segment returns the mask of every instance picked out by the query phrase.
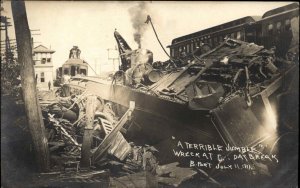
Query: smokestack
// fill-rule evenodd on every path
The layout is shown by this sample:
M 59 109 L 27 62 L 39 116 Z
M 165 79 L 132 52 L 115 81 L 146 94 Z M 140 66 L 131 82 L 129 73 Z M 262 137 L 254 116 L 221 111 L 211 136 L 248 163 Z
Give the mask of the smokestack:
M 147 3 L 145 2 L 139 2 L 136 6 L 129 8 L 129 13 L 131 17 L 131 20 L 132 26 L 134 30 L 134 35 L 133 33 L 134 41 L 138 44 L 138 48 L 141 48 L 142 40 L 143 35 L 148 27 L 147 26 L 144 21 L 145 17 L 147 17 L 148 13 L 147 12 Z

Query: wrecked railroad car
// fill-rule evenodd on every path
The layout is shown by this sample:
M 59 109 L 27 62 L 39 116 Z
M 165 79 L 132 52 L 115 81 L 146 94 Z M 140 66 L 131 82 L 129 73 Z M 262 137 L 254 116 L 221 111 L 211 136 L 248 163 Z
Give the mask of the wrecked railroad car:
M 293 90 L 290 86 L 297 82 L 298 66 L 289 61 L 275 60 L 274 51 L 265 49 L 255 44 L 232 39 L 228 39 L 216 48 L 194 59 L 188 66 L 174 68 L 167 70 L 156 70 L 162 72 L 162 77 L 157 82 L 147 85 L 143 76 L 136 82 L 126 82 L 126 76 L 117 75 L 113 82 L 93 77 L 73 77 L 68 84 L 63 85 L 63 95 L 68 96 L 85 92 L 98 95 L 105 101 L 113 102 L 116 113 L 123 114 L 128 107 L 129 101 L 135 101 L 134 119 L 132 123 L 125 128 L 125 137 L 133 140 L 142 141 L 150 145 L 154 145 L 160 150 L 171 142 L 173 138 L 191 143 L 216 144 L 228 144 L 236 146 L 254 146 L 266 142 L 270 145 L 269 151 L 275 152 L 277 146 L 275 140 L 286 138 L 280 136 L 281 132 L 278 130 L 279 122 L 293 122 L 282 119 L 277 122 L 276 115 L 281 101 L 279 97 L 286 93 L 293 94 Z M 159 159 L 171 160 L 172 150 L 162 149 L 166 151 L 157 155 L 164 155 Z M 287 129 L 293 130 L 297 129 L 296 124 L 289 124 Z M 140 69 L 146 74 L 148 70 Z M 137 64 L 136 68 L 145 64 Z
M 171 148 L 176 144 L 174 140 L 183 140 L 190 143 L 217 144 L 240 146 L 257 146 L 261 144 L 268 145 L 265 149 L 271 153 L 276 153 L 281 141 L 294 136 L 298 129 L 297 125 L 298 117 L 291 115 L 282 115 L 282 110 L 292 110 L 283 108 L 288 104 L 292 109 L 297 93 L 298 74 L 297 47 L 293 52 L 296 56 L 290 59 L 287 56 L 291 49 L 286 49 L 284 57 L 278 53 L 278 49 L 260 46 L 261 42 L 249 40 L 250 34 L 244 33 L 245 37 L 240 40 L 232 38 L 239 38 L 235 35 L 221 39 L 215 46 L 206 41 L 193 50 L 192 46 L 184 48 L 188 53 L 183 54 L 183 58 L 177 58 L 171 50 L 170 60 L 163 62 L 153 62 L 153 55 L 150 50 L 142 49 L 132 50 L 120 34 L 116 30 L 114 36 L 117 42 L 122 64 L 111 80 L 100 79 L 96 77 L 71 77 L 70 82 L 63 85 L 63 96 L 70 96 L 74 94 L 80 94 L 84 92 L 100 96 L 103 100 L 112 104 L 114 112 L 120 116 L 127 110 L 129 101 L 135 101 L 135 108 L 132 122 L 121 130 L 127 139 L 156 146 L 162 152 L 158 153 L 161 163 L 167 163 L 174 158 Z M 295 9 L 299 9 L 296 3 L 262 16 L 265 17 L 260 21 L 243 25 L 249 29 L 258 26 L 266 27 L 266 21 L 288 18 L 287 26 L 289 32 L 298 33 L 295 20 L 299 19 Z M 185 37 L 184 42 L 197 36 Z M 297 42 L 294 34 L 292 40 Z M 259 29 L 255 35 L 259 36 Z

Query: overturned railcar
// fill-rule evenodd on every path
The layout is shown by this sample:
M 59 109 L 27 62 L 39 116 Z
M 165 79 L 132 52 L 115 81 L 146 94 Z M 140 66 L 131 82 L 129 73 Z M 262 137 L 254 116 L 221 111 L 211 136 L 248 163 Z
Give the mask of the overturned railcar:
M 273 106 L 281 102 L 279 97 L 285 93 L 291 94 L 295 93 L 289 85 L 297 81 L 297 65 L 290 63 L 278 62 L 273 59 L 272 52 L 254 44 L 228 39 L 215 49 L 203 55 L 189 65 L 166 74 L 157 82 L 151 85 L 138 87 L 124 85 L 122 81 L 116 83 L 89 77 L 73 77 L 68 84 L 64 85 L 64 94 L 68 95 L 85 92 L 98 95 L 105 100 L 115 104 L 115 111 L 121 114 L 128 108 L 129 101 L 135 101 L 136 106 L 134 114 L 134 121 L 126 129 L 126 137 L 153 145 L 169 141 L 174 138 L 192 143 L 215 144 L 228 144 L 236 146 L 254 146 L 267 142 L 270 146 L 270 150 L 274 149 L 280 133 L 278 128 L 277 109 Z M 285 129 L 296 130 L 296 124 L 289 124 Z M 172 150 L 168 150 L 170 155 L 172 154 Z M 167 156 L 168 151 L 163 154 Z
M 157 66 L 157 62 L 151 62 L 152 53 L 145 53 L 146 61 L 132 62 L 131 55 L 140 51 L 138 50 L 132 51 L 128 45 L 124 46 L 123 38 L 116 37 L 121 57 L 126 62 L 114 76 L 113 81 L 109 81 L 93 77 L 72 77 L 68 83 L 63 86 L 63 94 L 67 96 L 84 92 L 100 96 L 103 100 L 112 102 L 114 111 L 121 116 L 128 109 L 129 101 L 135 101 L 134 119 L 122 131 L 126 138 L 156 146 L 162 152 L 158 153 L 162 162 L 170 162 L 174 156 L 171 148 L 176 146 L 175 140 L 180 140 L 191 143 L 213 144 L 256 147 L 260 145 L 268 145 L 265 149 L 270 153 L 276 153 L 281 140 L 297 137 L 298 125 L 298 118 L 292 115 L 291 109 L 297 107 L 298 101 L 298 64 L 278 57 L 275 49 L 267 49 L 259 45 L 231 38 L 227 38 L 213 48 L 206 49 L 199 53 L 192 53 L 187 63 L 176 64 L 176 55 L 170 61 L 161 62 L 161 66 Z M 150 70 L 158 74 L 151 83 L 147 79 Z M 287 115 L 281 115 L 284 110 Z M 191 46 L 184 49 L 192 49 Z M 184 58 L 179 61 L 184 62 Z

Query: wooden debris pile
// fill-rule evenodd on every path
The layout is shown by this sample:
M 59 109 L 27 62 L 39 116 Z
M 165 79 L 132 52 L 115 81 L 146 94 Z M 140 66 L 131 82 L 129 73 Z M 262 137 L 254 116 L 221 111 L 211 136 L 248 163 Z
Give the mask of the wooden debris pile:
M 46 128 L 51 158 L 52 170 L 57 171 L 59 175 L 55 179 L 55 181 L 70 181 L 76 179 L 82 181 L 90 178 L 90 175 L 81 175 L 84 174 L 91 174 L 93 178 L 100 178 L 107 175 L 118 178 L 129 176 L 134 176 L 147 173 L 145 177 L 151 176 L 155 184 L 160 183 L 175 186 L 179 185 L 185 180 L 190 178 L 197 173 L 190 169 L 181 171 L 186 173 L 179 175 L 174 171 L 171 178 L 169 172 L 165 173 L 167 167 L 159 165 L 159 162 L 156 156 L 157 151 L 153 146 L 145 145 L 140 146 L 126 140 L 122 132 L 124 125 L 131 120 L 131 115 L 134 108 L 134 102 L 130 103 L 130 108 L 119 118 L 114 110 L 115 108 L 111 102 L 102 100 L 100 97 L 91 95 L 84 92 L 81 94 L 68 97 L 61 97 L 57 96 L 55 100 L 49 101 L 41 101 L 42 111 Z M 87 138 L 92 140 L 89 148 L 84 143 Z M 86 166 L 84 158 L 88 160 L 88 165 Z M 92 125 L 89 129 L 89 121 Z M 84 150 L 88 151 L 84 156 Z M 85 136 L 90 134 L 90 138 Z M 179 171 L 180 167 L 177 167 Z M 92 174 L 96 174 L 96 177 Z
M 282 71 L 290 66 L 292 62 L 280 60 L 275 57 L 275 53 L 273 49 L 268 50 L 261 46 L 255 44 L 228 38 L 215 48 L 205 53 L 198 55 L 194 53 L 192 61 L 182 67 L 178 67 L 176 71 L 172 71 L 164 76 L 164 77 L 149 87 L 149 91 L 156 93 L 159 96 L 174 101 L 188 103 L 191 109 L 206 110 L 210 110 L 230 100 L 233 96 L 240 95 L 244 96 L 248 106 L 252 106 L 252 98 L 258 93 L 262 91 L 275 79 L 279 77 Z

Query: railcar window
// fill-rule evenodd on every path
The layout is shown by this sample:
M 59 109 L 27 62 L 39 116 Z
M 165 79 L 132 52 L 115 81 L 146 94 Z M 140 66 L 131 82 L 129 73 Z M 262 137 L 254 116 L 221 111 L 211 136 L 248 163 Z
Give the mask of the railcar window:
M 218 43 L 218 38 L 216 36 L 214 39 L 214 45 L 217 45 Z
M 290 29 L 291 23 L 289 19 L 287 20 L 285 20 L 285 30 L 288 31 Z
M 231 33 L 231 38 L 234 38 L 234 33 Z
M 268 27 L 268 32 L 270 35 L 273 34 L 273 24 L 269 24 Z
M 222 36 L 219 36 L 219 42 L 220 44 L 223 40 Z
M 182 47 L 179 47 L 179 52 L 182 52 Z
M 80 69 L 80 74 L 86 75 L 86 70 L 84 69 Z
M 281 22 L 277 22 L 276 26 L 276 30 L 279 31 L 281 31 Z
M 187 44 L 187 49 L 186 47 L 187 50 L 185 51 L 189 52 L 190 48 L 189 50 L 189 44 Z
M 239 30 L 237 33 L 237 37 L 236 37 L 239 41 L 241 38 L 241 32 Z
M 245 32 L 243 32 L 245 31 L 241 32 L 241 40 L 245 40 Z
M 212 39 L 210 39 L 208 40 L 210 45 L 212 45 Z
M 68 75 L 69 73 L 68 69 L 64 69 L 64 75 Z

